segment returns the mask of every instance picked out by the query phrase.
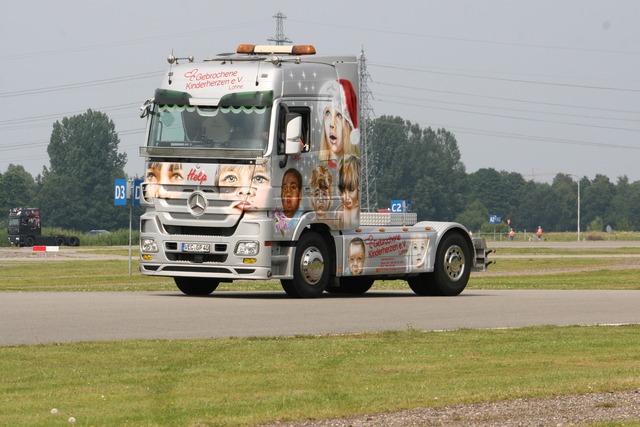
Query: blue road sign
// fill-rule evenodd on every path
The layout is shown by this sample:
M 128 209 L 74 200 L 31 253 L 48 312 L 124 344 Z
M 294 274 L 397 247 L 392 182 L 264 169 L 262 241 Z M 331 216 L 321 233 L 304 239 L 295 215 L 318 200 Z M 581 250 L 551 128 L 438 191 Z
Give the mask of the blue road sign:
M 409 200 L 392 200 L 390 209 L 392 213 L 409 213 L 410 211 L 411 201 Z
M 141 185 L 143 181 L 141 180 L 134 180 L 133 183 L 133 190 L 132 205 L 135 206 L 140 206 L 141 190 Z
M 114 206 L 126 206 L 128 197 L 128 179 L 116 179 L 114 182 Z

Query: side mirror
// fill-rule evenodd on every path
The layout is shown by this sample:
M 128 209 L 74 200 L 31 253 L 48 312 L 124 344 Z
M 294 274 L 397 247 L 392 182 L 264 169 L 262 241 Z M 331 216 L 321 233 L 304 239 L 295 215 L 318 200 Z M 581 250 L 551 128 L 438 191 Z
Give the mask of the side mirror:
M 286 129 L 285 144 L 285 154 L 295 156 L 301 153 L 301 144 L 300 144 L 302 125 L 302 117 L 299 115 L 295 115 L 292 119 L 288 121 Z
M 154 100 L 150 99 L 146 101 L 145 102 L 140 108 L 141 111 L 140 116 L 142 118 L 146 117 L 150 112 L 152 107 L 152 103 L 153 101 Z

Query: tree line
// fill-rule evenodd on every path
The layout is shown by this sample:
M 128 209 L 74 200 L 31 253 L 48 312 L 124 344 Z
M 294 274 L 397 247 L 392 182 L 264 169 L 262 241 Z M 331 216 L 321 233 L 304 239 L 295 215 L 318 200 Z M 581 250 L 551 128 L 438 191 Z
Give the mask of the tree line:
M 590 230 L 600 231 L 608 225 L 619 231 L 640 230 L 640 182 L 630 183 L 626 176 L 620 176 L 614 184 L 605 175 L 596 175 L 594 179 L 582 177 L 577 181 L 570 175 L 558 173 L 550 184 L 527 180 L 519 173 L 484 168 L 472 173 L 466 172 L 454 134 L 443 129 L 423 128 L 400 117 L 382 116 L 367 123 L 369 148 L 375 157 L 372 165 L 376 178 L 377 206 L 388 207 L 391 200 L 410 200 L 419 220 L 458 221 L 474 231 L 481 230 L 489 224 L 489 214 L 511 219 L 515 230 L 533 230 L 540 226 L 546 231 L 576 231 L 578 210 L 578 184 L 580 188 L 581 231 Z M 113 122 L 105 113 L 89 110 L 85 113 L 55 122 L 47 149 L 51 165 L 35 178 L 21 166 L 10 164 L 7 170 L 0 174 L 0 206 L 6 224 L 9 209 L 13 207 L 40 207 L 43 214 L 43 225 L 85 231 L 92 229 L 114 230 L 128 227 L 128 209 L 113 206 L 113 188 L 115 179 L 127 178 L 124 169 L 127 159 L 125 154 L 118 152 L 119 139 Z M 133 211 L 136 217 L 142 214 L 143 209 L 138 207 Z
M 124 169 L 127 159 L 126 153 L 118 153 L 119 140 L 113 121 L 104 113 L 89 109 L 86 113 L 63 119 L 54 123 L 47 151 L 49 158 L 50 167 L 44 167 L 42 173 L 34 177 L 25 170 L 23 166 L 10 164 L 6 171 L 0 175 L 0 205 L 3 209 L 4 223 L 8 221 L 9 208 L 20 207 L 38 207 L 42 210 L 42 226 L 74 230 L 86 232 L 92 229 L 114 230 L 129 227 L 129 210 L 113 205 L 115 179 L 127 178 Z M 138 208 L 137 213 L 142 214 Z
M 546 231 L 577 231 L 578 203 L 578 188 L 580 192 L 580 231 L 602 231 L 608 225 L 619 231 L 640 231 L 640 181 L 632 183 L 623 175 L 614 183 L 606 176 L 598 174 L 592 179 L 580 176 L 579 181 L 568 174 L 558 173 L 550 184 L 527 180 L 519 173 L 484 168 L 472 173 L 466 173 L 454 134 L 442 129 L 424 129 L 400 117 L 382 116 L 369 123 L 371 147 L 376 156 L 375 166 L 378 206 L 388 206 L 391 200 L 410 200 L 419 220 L 458 221 L 472 230 L 487 230 L 490 215 L 500 215 L 504 220 L 511 219 L 514 230 L 534 230 L 541 226 Z

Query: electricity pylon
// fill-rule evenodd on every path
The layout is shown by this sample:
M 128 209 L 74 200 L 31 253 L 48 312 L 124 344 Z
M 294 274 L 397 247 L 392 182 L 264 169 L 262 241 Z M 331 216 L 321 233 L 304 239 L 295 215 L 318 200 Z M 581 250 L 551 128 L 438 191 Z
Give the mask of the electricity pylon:
M 373 110 L 369 101 L 372 97 L 372 93 L 368 87 L 368 83 L 371 79 L 366 66 L 366 60 L 364 52 L 364 46 L 362 46 L 359 61 L 359 73 L 360 81 L 359 98 L 360 120 L 360 128 L 361 160 L 362 165 L 361 180 L 361 210 L 364 212 L 377 212 L 377 206 L 376 182 L 375 163 L 375 157 L 370 145 L 370 135 L 369 127 L 374 115 Z
M 275 42 L 276 45 L 283 45 L 286 43 L 293 43 L 290 39 L 284 35 L 283 30 L 283 20 L 287 18 L 283 13 L 279 12 L 271 17 L 276 18 L 277 22 L 276 29 L 276 35 L 266 40 L 271 42 Z

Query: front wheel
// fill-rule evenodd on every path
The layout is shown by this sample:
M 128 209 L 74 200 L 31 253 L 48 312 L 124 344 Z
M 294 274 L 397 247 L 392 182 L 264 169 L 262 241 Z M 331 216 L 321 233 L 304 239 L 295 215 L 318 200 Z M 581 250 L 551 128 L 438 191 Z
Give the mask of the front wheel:
M 433 273 L 424 273 L 408 279 L 409 285 L 414 292 L 419 295 L 452 296 L 459 295 L 464 289 L 468 282 L 472 265 L 472 255 L 471 250 L 467 242 L 461 234 L 453 233 L 446 236 L 440 243 L 437 251 Z
M 194 296 L 205 296 L 211 294 L 219 285 L 220 281 L 215 279 L 198 277 L 174 277 L 174 281 L 181 292 L 187 295 Z
M 309 231 L 302 235 L 296 246 L 293 269 L 293 279 L 289 280 L 281 280 L 282 287 L 289 296 L 296 298 L 315 298 L 320 296 L 327 287 L 329 280 L 329 276 L 331 263 L 327 245 L 322 237 L 317 232 Z

